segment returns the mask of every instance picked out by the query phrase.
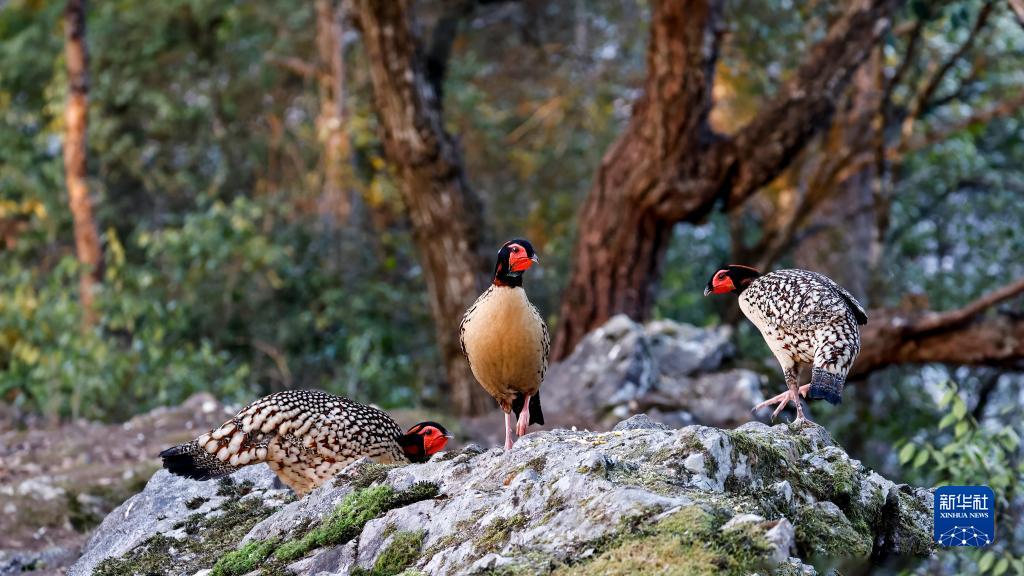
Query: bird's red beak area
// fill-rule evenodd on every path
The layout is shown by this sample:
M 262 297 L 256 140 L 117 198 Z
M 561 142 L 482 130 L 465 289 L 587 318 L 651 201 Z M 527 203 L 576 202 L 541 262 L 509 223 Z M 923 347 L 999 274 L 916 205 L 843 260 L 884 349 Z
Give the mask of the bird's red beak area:
M 731 292 L 736 289 L 735 285 L 732 279 L 728 274 L 727 270 L 719 270 L 711 279 L 705 289 L 704 294 L 706 296 L 710 294 L 723 294 Z
M 523 247 L 518 244 L 512 244 L 509 246 L 510 252 L 509 261 L 510 271 L 514 273 L 523 272 L 539 261 L 536 255 L 531 256 L 527 255 L 527 251 Z
M 411 462 L 418 463 L 426 462 L 432 455 L 444 449 L 451 436 L 441 425 L 431 422 L 425 422 L 414 426 L 404 435 L 398 438 L 398 442 L 406 455 Z
M 421 433 L 423 440 L 424 450 L 426 455 L 430 456 L 444 449 L 451 436 L 432 426 L 426 426 Z

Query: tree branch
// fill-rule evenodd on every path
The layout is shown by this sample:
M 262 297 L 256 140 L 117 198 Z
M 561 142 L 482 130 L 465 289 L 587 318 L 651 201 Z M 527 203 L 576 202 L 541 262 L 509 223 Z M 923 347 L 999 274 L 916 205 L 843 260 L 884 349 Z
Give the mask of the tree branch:
M 983 313 L 1000 303 L 1024 293 L 1024 277 L 987 294 L 956 310 L 946 312 L 908 313 L 890 310 L 874 310 L 869 313 L 869 322 L 861 331 L 862 349 L 850 373 L 850 377 L 861 377 L 873 371 L 898 363 L 925 363 L 934 362 L 967 365 L 982 365 L 1024 367 L 1024 318 L 1006 314 L 983 318 Z
M 1011 283 L 978 298 L 967 305 L 957 310 L 941 313 L 932 313 L 910 325 L 913 333 L 919 335 L 953 327 L 963 323 L 987 309 L 997 304 L 1024 292 L 1024 277 L 1015 282 Z
M 793 78 L 759 115 L 731 139 L 721 142 L 714 152 L 724 172 L 734 174 L 732 185 L 721 188 L 728 191 L 727 209 L 738 206 L 787 166 L 808 141 L 831 119 L 836 103 L 854 73 L 890 26 L 890 14 L 899 2 L 895 0 L 872 0 L 859 3 L 830 28 L 828 36 L 814 47 Z
M 945 77 L 957 62 L 969 52 L 977 40 L 980 33 L 985 27 L 994 8 L 995 0 L 989 0 L 981 9 L 967 38 L 960 46 L 954 54 L 940 65 L 925 83 L 923 88 L 917 94 L 909 114 L 904 120 L 901 130 L 905 141 L 912 133 L 914 124 L 923 114 L 927 109 L 932 98 Z
M 1017 19 L 1021 26 L 1024 26 L 1024 0 L 1009 0 L 1009 4 Z

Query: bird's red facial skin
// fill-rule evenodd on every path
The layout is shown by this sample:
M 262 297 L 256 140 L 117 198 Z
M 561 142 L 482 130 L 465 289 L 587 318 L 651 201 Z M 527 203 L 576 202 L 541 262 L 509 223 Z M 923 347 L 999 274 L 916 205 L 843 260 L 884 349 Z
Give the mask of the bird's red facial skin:
M 442 433 L 437 428 L 430 426 L 426 426 L 420 433 L 423 439 L 424 450 L 427 455 L 432 455 L 444 449 L 448 441 L 449 437 Z
M 734 291 L 736 288 L 731 278 L 723 271 L 718 272 L 714 278 L 712 284 L 712 294 L 725 294 Z
M 508 247 L 511 253 L 509 259 L 510 271 L 514 273 L 518 272 L 522 272 L 530 268 L 537 260 L 527 255 L 527 251 L 521 246 L 517 244 L 512 244 Z

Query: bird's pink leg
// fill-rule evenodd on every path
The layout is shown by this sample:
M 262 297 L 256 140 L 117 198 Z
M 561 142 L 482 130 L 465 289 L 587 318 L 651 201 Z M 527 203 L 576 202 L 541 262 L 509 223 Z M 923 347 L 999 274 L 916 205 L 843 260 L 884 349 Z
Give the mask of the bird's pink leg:
M 782 410 L 787 406 L 789 402 L 795 402 L 797 411 L 797 419 L 806 419 L 800 398 L 802 396 L 806 398 L 810 385 L 797 386 L 796 379 L 796 372 L 793 368 L 785 372 L 787 384 L 790 389 L 755 406 L 752 410 L 755 412 L 765 407 L 778 404 L 772 415 L 773 422 Z
M 505 420 L 505 450 L 509 450 L 513 447 L 512 430 L 512 423 L 511 416 L 510 412 L 505 412 L 504 416 Z
M 529 402 L 532 395 L 526 395 L 524 401 L 523 408 L 520 413 L 517 424 L 516 430 L 517 436 L 521 437 L 526 434 L 529 423 L 530 414 L 529 407 Z

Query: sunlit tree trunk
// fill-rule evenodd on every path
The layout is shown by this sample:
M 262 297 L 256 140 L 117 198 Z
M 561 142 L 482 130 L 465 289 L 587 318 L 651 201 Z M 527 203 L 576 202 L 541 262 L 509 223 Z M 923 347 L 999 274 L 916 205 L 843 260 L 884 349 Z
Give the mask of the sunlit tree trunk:
M 553 359 L 565 358 L 585 334 L 601 325 L 614 314 L 623 313 L 635 319 L 644 319 L 650 310 L 672 228 L 679 222 L 699 223 L 715 208 L 733 209 L 782 172 L 813 137 L 829 124 L 837 101 L 851 77 L 889 27 L 889 15 L 899 0 L 860 0 L 850 3 L 845 14 L 834 22 L 825 38 L 809 50 L 801 66 L 753 120 L 731 136 L 716 134 L 707 123 L 713 101 L 710 96 L 719 41 L 723 33 L 722 0 L 661 0 L 652 2 L 652 17 L 644 94 L 636 103 L 627 129 L 605 156 L 580 214 L 579 230 L 573 253 L 573 267 L 560 309 L 559 328 L 552 350 Z
M 379 120 L 385 152 L 399 180 L 402 197 L 410 218 L 428 292 L 440 350 L 446 369 L 453 404 L 461 414 L 475 414 L 493 406 L 493 402 L 474 380 L 462 353 L 458 338 L 461 316 L 482 290 L 483 274 L 488 264 L 481 256 L 482 209 L 479 200 L 466 181 L 461 155 L 455 141 L 443 128 L 440 103 L 425 73 L 425 66 L 415 33 L 416 27 L 408 0 L 356 0 L 354 12 L 362 33 L 373 86 L 375 109 Z
M 843 180 L 826 179 L 816 185 L 827 187 L 823 200 L 816 210 L 815 225 L 821 227 L 797 245 L 794 254 L 796 266 L 824 273 L 848 290 L 865 305 L 869 305 L 871 277 L 876 240 L 875 198 L 879 175 L 874 162 L 866 162 Z M 834 132 L 840 142 L 831 151 L 826 147 L 819 153 L 840 156 L 851 156 L 862 150 L 868 150 L 875 141 L 874 134 L 881 129 L 878 119 L 883 88 L 879 82 L 881 70 L 880 52 L 876 50 L 872 58 L 855 74 L 847 109 L 840 111 Z
M 95 323 L 94 291 L 100 283 L 102 271 L 102 255 L 94 215 L 86 181 L 87 161 L 87 112 L 89 83 L 88 76 L 88 57 L 85 32 L 85 0 L 68 0 L 65 12 L 66 65 L 69 89 L 65 112 L 65 134 L 63 150 L 66 183 L 68 191 L 70 208 L 73 216 L 76 253 L 82 267 L 80 279 L 80 298 L 84 313 L 83 317 L 86 328 Z
M 319 62 L 318 77 L 320 100 L 320 110 L 316 124 L 318 135 L 322 148 L 323 185 L 318 210 L 322 217 L 330 224 L 348 222 L 352 207 L 348 185 L 351 172 L 349 142 L 346 131 L 345 104 L 345 77 L 343 43 L 344 17 L 342 9 L 332 0 L 316 0 L 317 23 L 316 42 Z

